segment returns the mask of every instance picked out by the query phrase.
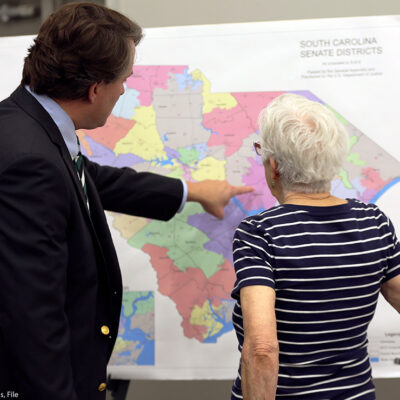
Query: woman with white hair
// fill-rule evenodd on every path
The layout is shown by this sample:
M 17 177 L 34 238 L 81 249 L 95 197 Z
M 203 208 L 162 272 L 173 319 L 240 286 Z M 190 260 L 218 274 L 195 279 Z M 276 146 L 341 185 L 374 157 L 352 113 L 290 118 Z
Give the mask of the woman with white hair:
M 237 279 L 231 295 L 237 301 L 232 315 L 242 357 L 238 376 L 233 386 L 231 399 L 259 400 L 276 399 L 316 400 L 376 399 L 367 349 L 367 328 L 374 314 L 379 293 L 383 293 L 387 300 L 400 312 L 400 248 L 391 222 L 375 205 L 333 196 L 330 192 L 331 181 L 340 170 L 348 149 L 348 135 L 345 129 L 325 106 L 294 94 L 284 94 L 273 101 L 261 113 L 259 119 L 261 142 L 255 144 L 256 152 L 262 156 L 267 184 L 280 205 L 243 220 L 236 231 L 233 244 L 234 263 Z

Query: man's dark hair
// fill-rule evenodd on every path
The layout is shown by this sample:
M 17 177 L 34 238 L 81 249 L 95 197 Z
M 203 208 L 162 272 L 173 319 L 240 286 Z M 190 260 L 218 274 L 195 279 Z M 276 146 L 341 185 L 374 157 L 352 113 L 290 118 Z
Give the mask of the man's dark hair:
M 54 98 L 69 100 L 83 98 L 87 95 L 89 87 L 94 83 L 103 81 L 109 83 L 122 76 L 127 71 L 132 55 L 132 41 L 136 46 L 142 38 L 142 30 L 140 26 L 121 14 L 103 6 L 91 3 L 70 3 L 63 6 L 47 18 L 41 27 L 38 34 L 25 59 L 21 85 L 27 85 L 38 94 L 45 94 Z

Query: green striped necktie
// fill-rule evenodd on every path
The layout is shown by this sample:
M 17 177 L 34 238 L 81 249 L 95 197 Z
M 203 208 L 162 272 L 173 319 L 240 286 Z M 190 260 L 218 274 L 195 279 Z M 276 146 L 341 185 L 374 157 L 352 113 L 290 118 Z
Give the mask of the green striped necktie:
M 88 200 L 86 183 L 85 178 L 84 168 L 83 161 L 83 157 L 81 151 L 80 145 L 79 138 L 77 138 L 78 145 L 78 149 L 79 149 L 78 153 L 73 159 L 73 161 L 77 171 L 78 177 L 82 185 L 82 188 L 85 196 L 88 209 L 89 211 L 89 204 Z

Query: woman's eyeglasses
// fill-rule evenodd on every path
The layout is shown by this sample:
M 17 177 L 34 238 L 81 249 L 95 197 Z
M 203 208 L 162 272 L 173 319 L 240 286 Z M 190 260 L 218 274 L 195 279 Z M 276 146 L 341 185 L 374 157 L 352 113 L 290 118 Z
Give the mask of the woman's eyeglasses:
M 254 142 L 253 144 L 255 151 L 258 156 L 262 156 L 262 152 L 261 143 L 257 141 L 258 142 Z

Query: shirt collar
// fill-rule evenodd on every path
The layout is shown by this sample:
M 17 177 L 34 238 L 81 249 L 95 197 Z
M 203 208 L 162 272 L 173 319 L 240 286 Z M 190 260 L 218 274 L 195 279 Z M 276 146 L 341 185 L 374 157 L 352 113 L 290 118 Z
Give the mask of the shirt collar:
M 27 84 L 25 88 L 42 106 L 47 112 L 53 120 L 57 126 L 61 134 L 71 156 L 71 158 L 75 158 L 79 151 L 79 146 L 77 140 L 74 123 L 68 114 L 52 99 L 46 95 L 41 95 L 34 93 Z

